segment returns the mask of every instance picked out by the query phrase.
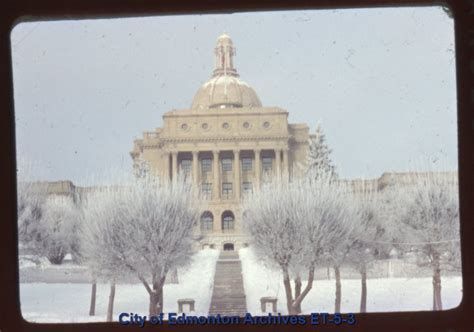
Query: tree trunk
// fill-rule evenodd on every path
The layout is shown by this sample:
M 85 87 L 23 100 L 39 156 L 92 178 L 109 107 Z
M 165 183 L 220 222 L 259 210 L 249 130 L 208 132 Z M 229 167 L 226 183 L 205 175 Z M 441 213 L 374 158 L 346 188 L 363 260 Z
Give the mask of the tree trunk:
M 335 277 L 336 283 L 335 304 L 335 313 L 340 313 L 341 309 L 341 281 L 340 270 L 338 266 L 334 266 Z
M 297 315 L 297 313 L 293 306 L 293 298 L 292 293 L 291 284 L 288 271 L 286 268 L 282 267 L 283 273 L 283 281 L 285 289 L 286 299 L 287 305 L 288 315 Z
M 159 303 L 159 296 L 157 293 L 153 292 L 151 293 L 150 294 L 149 313 L 150 317 L 153 316 L 159 315 L 161 312 L 161 307 Z
M 296 312 L 296 308 L 300 308 L 301 307 L 301 303 L 312 288 L 313 283 L 314 279 L 314 265 L 311 265 L 309 269 L 308 278 L 307 284 L 306 285 L 304 289 L 298 297 L 295 297 L 295 299 L 292 304 L 292 306 Z
M 295 278 L 295 299 L 299 297 L 301 294 L 301 290 L 302 286 L 301 277 L 299 276 Z M 301 304 L 297 304 L 299 305 L 295 306 L 295 309 L 299 315 L 301 312 Z
M 360 311 L 361 313 L 365 313 L 367 309 L 367 277 L 366 268 L 364 265 L 360 272 L 361 274 L 361 294 Z
M 95 279 L 92 284 L 91 293 L 91 298 L 90 305 L 89 316 L 95 316 L 96 298 L 96 293 L 97 287 Z
M 115 287 L 116 289 L 115 283 L 112 283 L 110 286 L 110 290 L 108 306 L 107 313 L 107 321 L 110 322 L 112 321 L 113 314 L 113 310 L 115 294 Z
M 150 294 L 149 312 L 150 317 L 158 315 L 163 312 L 163 287 L 165 282 L 166 276 L 162 276 L 159 280 L 154 282 L 153 285 L 153 290 L 148 294 Z
M 164 290 L 163 286 L 165 285 L 162 285 L 160 290 L 159 293 L 158 302 L 160 309 L 161 307 L 160 313 L 163 312 L 163 296 Z
M 293 299 L 292 292 L 291 283 L 287 267 L 281 266 L 283 273 L 283 280 L 284 284 L 287 303 L 288 315 L 298 315 L 301 311 L 301 303 L 308 293 L 312 288 L 314 277 L 314 266 L 311 266 L 309 270 L 308 281 L 305 288 L 301 293 L 301 286 L 299 290 L 300 294 Z M 299 283 L 301 283 L 301 279 L 299 279 Z M 296 279 L 295 281 L 295 289 L 296 287 Z
M 150 316 L 153 316 L 158 315 L 163 312 L 163 287 L 160 288 L 162 289 L 155 289 L 151 295 L 150 293 L 150 301 L 149 312 Z
M 440 262 L 439 253 L 438 255 L 437 253 L 433 255 L 433 275 L 432 279 L 433 287 L 433 310 L 442 310 L 441 288 L 441 273 Z

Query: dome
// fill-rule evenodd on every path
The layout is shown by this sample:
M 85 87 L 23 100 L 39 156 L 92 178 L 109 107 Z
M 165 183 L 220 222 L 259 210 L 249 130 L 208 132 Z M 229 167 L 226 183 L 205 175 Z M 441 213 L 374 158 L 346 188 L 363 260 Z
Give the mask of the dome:
M 261 107 L 262 105 L 256 93 L 248 84 L 237 77 L 220 75 L 212 78 L 201 87 L 197 92 L 194 97 L 192 104 L 192 109 L 217 108 L 244 107 Z
M 217 40 L 217 44 L 215 48 L 215 67 L 212 78 L 201 86 L 194 97 L 191 108 L 194 109 L 220 108 L 251 107 L 261 107 L 262 105 L 255 91 L 245 82 L 240 79 L 239 75 L 233 65 L 233 58 L 235 51 L 232 41 L 228 35 L 224 33 Z

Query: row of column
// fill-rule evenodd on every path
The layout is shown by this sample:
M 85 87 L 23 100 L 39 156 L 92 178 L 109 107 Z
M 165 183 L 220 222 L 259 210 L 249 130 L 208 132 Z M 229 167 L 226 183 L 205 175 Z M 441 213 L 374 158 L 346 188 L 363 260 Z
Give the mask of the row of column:
M 285 181 L 289 181 L 288 154 L 288 149 L 275 149 L 275 173 L 277 177 L 281 177 Z M 217 199 L 220 197 L 220 178 L 219 155 L 221 151 L 215 150 L 213 152 L 213 167 L 212 165 L 213 179 L 213 197 Z M 240 176 L 241 172 L 240 167 L 240 150 L 233 150 L 233 157 L 234 167 L 233 165 L 234 179 L 235 197 L 240 198 L 241 194 L 241 183 Z M 260 188 L 261 178 L 261 149 L 253 149 L 255 165 L 254 167 L 255 175 L 255 186 L 257 190 Z M 192 175 L 193 181 L 196 186 L 199 184 L 199 151 L 192 151 Z M 171 152 L 172 160 L 172 167 L 171 171 L 173 178 L 178 172 L 178 151 Z

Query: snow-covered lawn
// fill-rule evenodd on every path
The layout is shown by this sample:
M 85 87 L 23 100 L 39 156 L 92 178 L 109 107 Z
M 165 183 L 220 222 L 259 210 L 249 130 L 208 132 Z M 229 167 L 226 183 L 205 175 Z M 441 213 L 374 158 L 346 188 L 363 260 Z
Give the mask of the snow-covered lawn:
M 43 283 L 21 283 L 20 288 L 21 311 L 25 319 L 32 322 L 72 322 L 105 321 L 109 291 L 109 284 L 98 284 L 97 291 L 96 316 L 92 317 L 88 316 L 91 288 L 91 284 Z M 185 270 L 179 270 L 179 284 L 166 284 L 164 288 L 164 312 L 178 312 L 177 300 L 181 298 L 191 298 L 195 299 L 196 314 L 207 314 L 211 299 L 215 267 L 219 252 L 212 249 L 206 249 L 198 252 L 193 258 L 191 265 Z M 148 294 L 142 284 L 136 284 L 118 284 L 116 288 L 114 315 L 115 321 L 121 312 L 137 313 L 148 316 Z
M 372 312 L 403 311 L 419 311 L 432 309 L 432 283 L 431 278 L 382 278 L 378 279 L 368 279 L 367 284 L 368 293 L 367 302 L 367 311 Z M 283 314 L 287 314 L 285 294 L 281 273 L 276 270 L 269 269 L 256 258 L 251 249 L 246 248 L 239 251 L 242 267 L 247 303 L 247 310 L 253 314 L 261 314 L 260 298 L 266 296 L 278 297 L 278 311 Z M 313 312 L 334 312 L 335 288 L 335 280 L 315 280 L 313 288 L 302 303 L 302 311 L 306 314 Z M 449 309 L 458 306 L 462 298 L 462 277 L 443 277 L 442 282 L 442 293 L 443 309 Z M 352 279 L 342 279 L 342 312 L 358 312 L 360 304 L 360 280 Z M 307 284 L 303 280 L 303 287 Z

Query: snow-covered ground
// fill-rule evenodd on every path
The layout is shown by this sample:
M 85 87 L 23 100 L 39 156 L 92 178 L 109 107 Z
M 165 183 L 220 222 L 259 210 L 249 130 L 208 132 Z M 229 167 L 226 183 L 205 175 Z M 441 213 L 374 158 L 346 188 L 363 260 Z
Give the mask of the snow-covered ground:
M 419 311 L 432 309 L 432 283 L 431 278 L 390 278 L 368 279 L 367 284 L 368 295 L 367 300 L 367 311 L 372 312 L 403 311 Z M 283 314 L 287 314 L 285 294 L 281 273 L 277 270 L 270 269 L 257 259 L 249 247 L 239 251 L 242 267 L 247 303 L 247 310 L 253 314 L 261 314 L 260 298 L 266 296 L 278 297 L 278 311 Z M 315 280 L 312 289 L 302 303 L 302 310 L 305 315 L 313 312 L 334 312 L 335 288 L 335 280 Z M 442 295 L 443 307 L 447 309 L 454 308 L 460 304 L 462 297 L 462 277 L 442 277 Z M 352 279 L 342 279 L 342 312 L 358 312 L 360 304 L 360 280 Z M 307 284 L 303 280 L 303 287 Z
M 97 289 L 96 316 L 92 317 L 88 316 L 91 288 L 91 284 L 67 283 L 20 283 L 20 292 L 21 310 L 24 318 L 31 322 L 72 322 L 105 321 L 108 301 L 109 289 L 109 284 L 98 284 Z M 219 252 L 212 249 L 205 249 L 197 253 L 186 270 L 179 270 L 179 284 L 165 284 L 164 289 L 164 312 L 178 312 L 177 300 L 181 298 L 191 298 L 195 299 L 196 314 L 207 314 L 211 299 L 215 267 Z M 122 312 L 137 313 L 148 316 L 148 294 L 141 283 L 136 284 L 117 284 L 116 289 L 114 312 L 114 320 Z
M 96 316 L 92 317 L 88 316 L 90 300 L 91 285 L 86 283 L 20 283 L 21 311 L 26 320 L 33 322 L 72 322 L 105 321 L 109 290 L 109 284 L 98 284 L 97 293 Z M 432 300 L 432 286 L 430 278 L 390 278 L 368 279 L 368 300 L 367 307 L 369 312 L 423 310 L 431 310 Z M 164 290 L 164 300 L 165 312 L 178 312 L 177 300 L 181 298 L 195 298 L 196 314 L 207 314 L 210 305 L 216 261 L 219 254 L 217 250 L 207 249 L 197 253 L 187 270 L 179 270 L 179 284 L 166 284 Z M 250 248 L 240 250 L 248 312 L 261 315 L 260 298 L 264 296 L 274 296 L 278 298 L 278 311 L 286 315 L 285 294 L 280 272 L 269 268 L 255 257 Z M 114 311 L 114 320 L 121 311 L 148 315 L 148 295 L 142 284 L 117 284 Z M 333 312 L 335 288 L 334 279 L 329 280 L 316 280 L 311 291 L 302 303 L 303 313 L 320 312 Z M 360 279 L 342 279 L 342 312 L 358 312 L 360 297 Z M 444 277 L 442 281 L 442 295 L 444 309 L 454 308 L 460 303 L 462 296 L 462 277 Z

